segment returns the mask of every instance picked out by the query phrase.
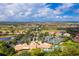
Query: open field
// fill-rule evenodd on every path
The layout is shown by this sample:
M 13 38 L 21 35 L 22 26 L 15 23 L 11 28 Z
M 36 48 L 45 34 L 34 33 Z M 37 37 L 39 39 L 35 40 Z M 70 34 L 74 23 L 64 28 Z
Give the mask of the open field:
M 43 33 L 48 32 L 65 32 L 65 30 L 42 30 L 41 32 Z
M 17 36 L 15 35 L 2 35 L 4 36 L 0 36 L 0 38 L 3 38 L 10 37 Z

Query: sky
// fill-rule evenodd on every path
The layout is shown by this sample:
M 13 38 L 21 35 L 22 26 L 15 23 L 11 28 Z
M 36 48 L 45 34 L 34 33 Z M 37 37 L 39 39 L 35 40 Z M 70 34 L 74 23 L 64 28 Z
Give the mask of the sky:
M 4 21 L 5 22 L 30 22 L 34 21 L 43 22 L 47 22 L 62 21 L 79 21 L 79 3 L 0 3 L 0 22 Z

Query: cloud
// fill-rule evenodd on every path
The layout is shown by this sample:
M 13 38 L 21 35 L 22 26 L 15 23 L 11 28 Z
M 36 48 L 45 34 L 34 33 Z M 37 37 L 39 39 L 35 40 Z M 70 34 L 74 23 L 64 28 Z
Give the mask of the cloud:
M 64 12 L 70 9 L 70 7 L 71 7 L 75 4 L 63 4 L 55 9 L 56 10 L 52 9 L 48 8 L 50 7 L 47 7 L 51 5 L 47 5 L 43 3 L 32 3 L 34 4 L 30 3 L 9 3 L 7 4 L 0 4 L 0 21 L 36 21 L 34 20 L 39 21 L 43 21 L 48 20 L 46 21 L 51 20 L 49 21 L 58 20 L 62 21 L 60 19 L 64 20 L 68 19 L 73 18 L 73 17 L 65 15 L 62 15 Z M 79 13 L 79 10 L 78 10 L 76 11 L 75 12 L 75 13 Z
M 69 10 L 71 6 L 72 7 L 74 4 L 71 3 L 69 4 L 66 3 L 61 6 L 57 8 L 56 8 L 55 12 L 60 12 L 57 14 L 63 14 L 64 12 Z
M 0 21 L 7 21 L 5 19 L 7 18 L 3 15 L 0 15 Z

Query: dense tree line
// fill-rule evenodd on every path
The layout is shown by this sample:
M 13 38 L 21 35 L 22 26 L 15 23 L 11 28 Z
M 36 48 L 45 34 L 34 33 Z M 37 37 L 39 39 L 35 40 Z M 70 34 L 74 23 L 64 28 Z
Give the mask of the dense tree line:
M 7 44 L 6 42 L 2 41 L 0 41 L 0 55 L 7 56 L 13 56 L 11 55 L 15 54 L 15 49 Z

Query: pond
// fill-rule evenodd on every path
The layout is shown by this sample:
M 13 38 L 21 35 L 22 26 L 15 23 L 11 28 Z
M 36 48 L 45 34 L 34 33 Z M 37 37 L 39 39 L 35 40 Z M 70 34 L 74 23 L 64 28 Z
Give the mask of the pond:
M 15 38 L 13 37 L 3 37 L 5 38 L 0 38 L 0 40 L 9 40 Z

